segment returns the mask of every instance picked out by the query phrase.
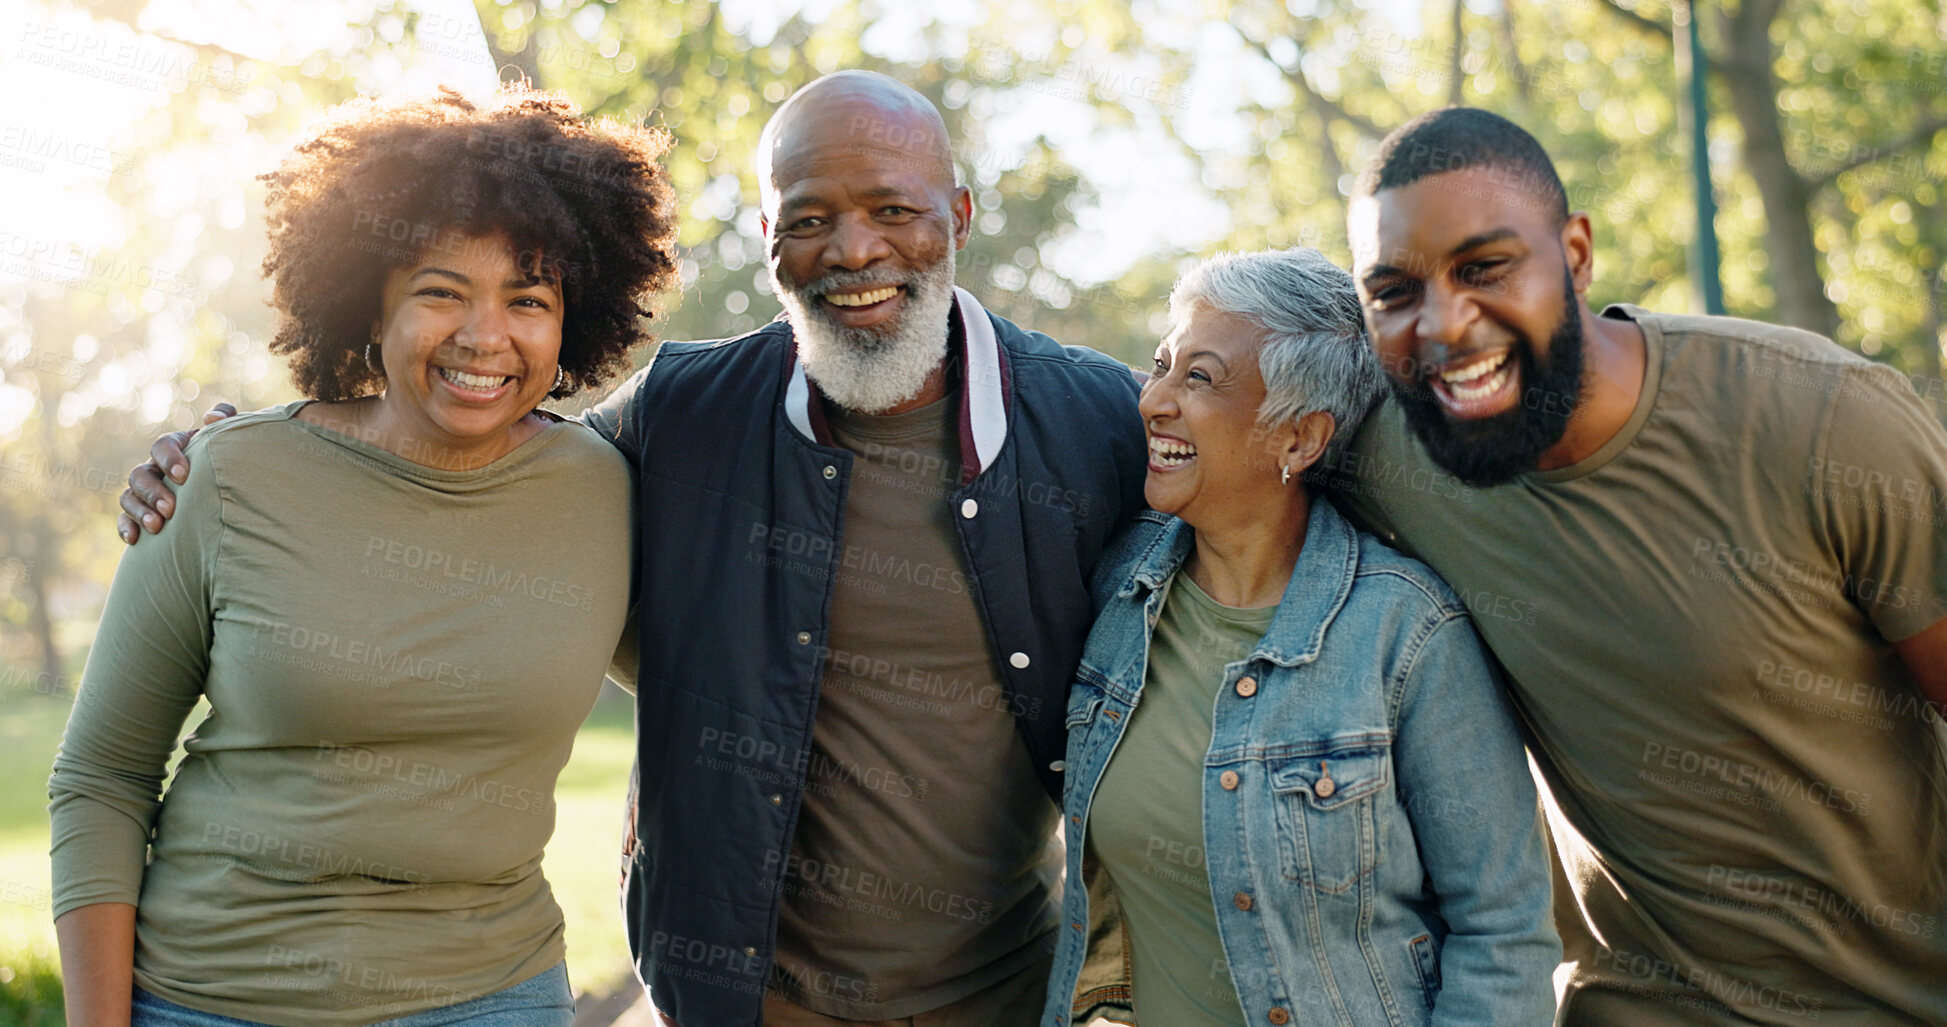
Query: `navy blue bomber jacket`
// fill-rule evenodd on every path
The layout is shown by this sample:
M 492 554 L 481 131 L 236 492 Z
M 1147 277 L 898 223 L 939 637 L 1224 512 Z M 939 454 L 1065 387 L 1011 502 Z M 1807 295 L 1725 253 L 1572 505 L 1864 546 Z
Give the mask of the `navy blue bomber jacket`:
M 740 339 L 671 344 L 585 419 L 623 450 L 639 471 L 637 764 L 624 900 L 632 955 L 657 1007 L 684 1027 L 757 1024 L 771 966 L 785 866 L 805 781 L 836 573 L 841 569 L 845 497 L 855 457 L 829 439 L 817 390 L 804 375 L 788 323 L 781 318 Z M 962 483 L 950 496 L 968 574 L 1020 733 L 1052 800 L 1061 800 L 1066 698 L 1093 618 L 1088 581 L 1108 541 L 1141 507 L 1146 448 L 1136 407 L 1137 384 L 1127 368 L 1092 350 L 1064 346 L 988 313 L 958 289 L 949 328 L 958 360 Z

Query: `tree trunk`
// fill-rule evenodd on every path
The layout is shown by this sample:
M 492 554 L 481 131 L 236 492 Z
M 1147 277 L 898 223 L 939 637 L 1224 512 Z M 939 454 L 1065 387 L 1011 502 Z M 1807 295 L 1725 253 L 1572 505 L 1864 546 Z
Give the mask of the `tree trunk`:
M 1781 322 L 1832 337 L 1836 334 L 1839 321 L 1837 308 L 1825 294 L 1812 227 L 1810 204 L 1817 191 L 1790 163 L 1781 131 L 1769 29 L 1781 0 L 1743 0 L 1734 16 L 1719 12 L 1717 23 L 1722 40 L 1717 65 L 1744 138 L 1741 159 L 1757 186 L 1765 212 L 1771 279 L 1776 296 L 1776 315 Z
M 1942 348 L 1942 331 L 1947 318 L 1943 312 L 1943 291 L 1947 289 L 1947 265 L 1936 257 L 1933 266 L 1923 274 L 1922 280 L 1927 289 L 1920 341 L 1920 372 L 1923 377 L 1921 396 L 1932 408 L 1937 418 L 1947 421 L 1947 398 L 1944 394 Z M 1935 254 L 1940 252 L 1938 241 L 1942 239 L 1942 211 L 1938 200 L 1928 204 L 1913 203 L 1919 210 L 1924 239 L 1935 241 Z
M 63 665 L 55 637 L 48 597 L 48 582 L 52 575 L 53 550 L 45 522 L 35 525 L 36 544 L 33 565 L 26 573 L 23 581 L 29 600 L 30 625 L 40 649 L 42 672 L 33 685 L 35 691 L 58 697 L 65 696 L 69 693 L 64 686 Z
M 1464 0 L 1453 0 L 1451 19 L 1452 45 L 1450 60 L 1450 78 L 1448 102 L 1450 106 L 1461 106 L 1464 101 L 1463 85 L 1464 81 L 1463 63 L 1466 41 L 1463 24 Z

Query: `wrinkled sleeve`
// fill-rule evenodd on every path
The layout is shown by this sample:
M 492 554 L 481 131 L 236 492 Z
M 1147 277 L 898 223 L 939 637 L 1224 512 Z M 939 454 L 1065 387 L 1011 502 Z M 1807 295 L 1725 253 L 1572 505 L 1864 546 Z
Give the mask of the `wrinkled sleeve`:
M 1888 641 L 1900 641 L 1918 634 L 1947 613 L 1947 470 L 1947 432 L 1899 373 L 1878 364 L 1853 367 L 1838 388 L 1820 450 L 1810 461 L 1808 491 L 1815 499 L 1815 512 L 1844 573 L 1845 592 Z
M 1411 665 L 1401 699 L 1394 752 L 1402 796 L 1438 908 L 1450 931 L 1439 954 L 1440 989 L 1432 1022 L 1439 1027 L 1549 1027 L 1555 1016 L 1554 972 L 1563 953 L 1552 919 L 1551 872 L 1537 797 L 1512 712 L 1477 634 L 1464 615 L 1454 614 L 1435 627 Z
M 177 489 L 178 509 L 169 530 L 124 550 L 111 586 L 49 783 L 54 916 L 91 903 L 137 901 L 162 787 L 180 728 L 202 693 L 211 655 L 215 559 L 223 527 L 216 454 L 205 444 L 208 433 L 193 445 L 189 479 Z
M 591 428 L 618 448 L 633 465 L 639 461 L 643 439 L 642 399 L 648 376 L 654 365 L 654 359 L 610 392 L 602 401 L 578 415 L 575 419 Z
M 636 694 L 639 664 L 638 625 L 639 608 L 632 605 L 606 673 L 607 679 L 618 687 L 632 695 Z

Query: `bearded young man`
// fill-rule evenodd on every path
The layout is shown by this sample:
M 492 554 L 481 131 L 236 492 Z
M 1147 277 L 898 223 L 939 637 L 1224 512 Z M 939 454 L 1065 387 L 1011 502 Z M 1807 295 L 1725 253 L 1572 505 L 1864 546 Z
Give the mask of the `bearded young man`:
M 1055 830 L 1064 768 L 1066 695 L 1092 618 L 1088 578 L 1108 538 L 1140 508 L 1147 456 L 1130 370 L 1094 351 L 1066 348 L 990 314 L 954 283 L 954 256 L 970 234 L 971 193 L 956 183 L 944 123 L 926 98 L 884 75 L 842 71 L 806 85 L 780 108 L 761 135 L 758 164 L 769 265 L 785 317 L 737 340 L 665 344 L 652 362 L 587 416 L 637 467 L 638 650 L 637 741 L 624 903 L 637 969 L 665 1023 L 694 1027 L 906 1023 L 959 1027 L 1034 1024 L 1043 1003 L 1057 923 L 1062 855 Z M 123 537 L 172 509 L 155 467 L 182 464 L 178 438 L 165 438 L 124 495 Z
M 1349 217 L 1357 283 L 1393 391 L 1344 460 L 1346 506 L 1433 567 L 1461 594 L 1508 675 L 1548 796 L 1549 820 L 1564 871 L 1557 907 L 1569 963 L 1560 1022 L 1568 1025 L 1947 1023 L 1947 776 L 1939 711 L 1947 695 L 1947 553 L 1938 523 L 1947 491 L 1947 435 L 1898 374 L 1807 332 L 1726 318 L 1664 315 L 1620 303 L 1595 315 L 1584 300 L 1593 273 L 1590 220 L 1570 211 L 1552 163 L 1530 135 L 1494 114 L 1456 107 L 1415 119 L 1387 138 L 1359 180 Z

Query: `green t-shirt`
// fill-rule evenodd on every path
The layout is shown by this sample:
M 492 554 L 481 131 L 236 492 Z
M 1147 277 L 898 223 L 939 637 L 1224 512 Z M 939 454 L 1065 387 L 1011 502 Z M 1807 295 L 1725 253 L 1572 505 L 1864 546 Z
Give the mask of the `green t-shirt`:
M 50 782 L 55 916 L 94 902 L 137 904 L 136 985 L 182 1006 L 254 1022 L 303 1026 L 364 1024 L 470 1000 L 531 978 L 564 958 L 563 920 L 540 866 L 555 820 L 555 780 L 594 701 L 630 599 L 631 472 L 619 452 L 586 427 L 558 422 L 484 469 L 437 471 L 294 416 L 299 403 L 233 418 L 201 432 L 189 448 L 192 469 L 168 529 L 123 554 Z M 209 702 L 164 797 L 157 800 L 180 727 L 201 696 Z
M 1245 1020 L 1235 992 L 1218 929 L 1204 852 L 1203 762 L 1211 744 L 1215 703 L 1229 664 L 1245 659 L 1270 626 L 1277 608 L 1238 609 L 1216 603 L 1183 572 L 1175 576 L 1153 633 L 1140 701 L 1099 782 L 1089 810 L 1088 842 L 1118 899 L 1129 938 L 1134 1010 L 1143 1023 L 1185 1027 L 1234 1027 Z
M 948 1005 L 1003 980 L 1052 950 L 1061 862 L 1057 809 L 1040 783 L 1014 717 L 1021 700 L 1005 688 L 968 578 L 950 497 L 960 479 L 957 395 L 909 412 L 879 417 L 828 407 L 833 441 L 855 452 L 844 504 L 843 551 L 833 592 L 829 647 L 813 725 L 804 796 L 786 868 L 771 987 L 787 1000 L 827 1016 L 864 1020 L 900 1019 Z
M 1565 1024 L 1849 1024 L 1947 1023 L 1947 782 L 1941 721 L 1887 641 L 1911 637 L 1947 613 L 1947 550 L 1940 527 L 1947 510 L 1947 435 L 1898 374 L 1809 333 L 1729 319 L 1658 314 L 1614 306 L 1602 316 L 1632 318 L 1647 336 L 1647 368 L 1639 403 L 1619 434 L 1582 462 L 1491 488 L 1467 489 L 1430 462 L 1391 401 L 1377 409 L 1339 469 L 1357 477 L 1339 499 L 1360 521 L 1428 563 L 1454 586 L 1506 671 L 1548 793 L 1551 829 L 1566 877 L 1557 912 L 1569 960 Z

